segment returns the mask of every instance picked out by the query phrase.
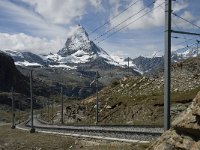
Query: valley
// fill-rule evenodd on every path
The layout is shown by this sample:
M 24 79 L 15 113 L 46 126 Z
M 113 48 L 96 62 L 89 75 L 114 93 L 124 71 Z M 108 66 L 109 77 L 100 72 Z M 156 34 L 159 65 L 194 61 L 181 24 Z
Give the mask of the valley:
M 102 49 L 89 40 L 88 34 L 82 26 L 77 26 L 76 30 L 67 40 L 64 46 L 57 54 L 41 55 L 34 54 L 30 52 L 18 52 L 11 50 L 7 50 L 1 51 L 2 59 L 2 72 L 17 72 L 15 73 L 7 73 L 13 76 L 6 76 L 2 74 L 1 80 L 4 85 L 1 94 L 1 103 L 5 109 L 11 106 L 10 91 L 12 85 L 14 85 L 15 97 L 15 108 L 19 110 L 26 111 L 30 110 L 29 87 L 29 74 L 31 69 L 33 72 L 33 82 L 34 104 L 34 109 L 41 113 L 41 117 L 46 121 L 50 121 L 49 116 L 50 111 L 46 112 L 47 108 L 54 106 L 53 114 L 54 118 L 53 122 L 59 124 L 60 119 L 61 101 L 61 87 L 63 88 L 64 104 L 64 122 L 67 124 L 95 124 L 96 90 L 98 89 L 99 113 L 99 124 L 113 124 L 136 125 L 163 125 L 163 70 L 164 62 L 163 57 L 154 57 L 150 58 L 144 57 L 140 57 L 133 59 L 115 59 Z M 184 110 L 189 105 L 196 94 L 200 90 L 199 81 L 199 57 L 195 57 L 195 51 L 182 51 L 173 52 L 172 61 L 172 107 L 171 111 L 172 119 Z M 97 70 L 98 72 L 98 88 L 95 83 Z M 9 65 L 10 69 L 3 65 L 6 60 Z
M 0 82 L 2 83 L 0 86 L 0 122 L 7 131 L 7 123 L 11 123 L 12 117 L 12 94 L 11 89 L 13 88 L 15 124 L 19 125 L 25 121 L 30 117 L 31 100 L 30 99 L 30 71 L 33 71 L 33 102 L 34 116 L 45 124 L 59 126 L 63 125 L 80 126 L 97 126 L 123 126 L 127 127 L 131 126 L 140 127 L 163 127 L 164 100 L 163 96 L 164 76 L 164 57 L 152 57 L 150 58 L 141 56 L 136 58 L 117 58 L 112 56 L 89 40 L 87 33 L 83 27 L 78 26 L 76 31 L 72 36 L 68 38 L 63 48 L 55 54 L 51 53 L 47 55 L 40 55 L 29 52 L 19 52 L 11 50 L 6 50 L 0 51 Z M 176 51 L 172 53 L 171 78 L 171 122 L 192 104 L 192 101 L 200 89 L 199 80 L 200 82 L 200 57 L 196 57 L 196 51 Z M 133 147 L 140 149 L 146 148 L 150 144 L 134 144 Z M 77 144 L 73 145 L 74 139 L 69 139 L 73 142 L 70 144 L 77 148 Z M 97 118 L 97 99 L 98 101 L 98 121 Z M 61 117 L 63 112 L 63 123 Z M 63 100 L 63 111 L 62 109 L 62 99 Z M 25 133 L 16 133 L 20 135 Z M 82 140 L 77 143 L 84 142 Z M 107 148 L 110 145 L 106 144 Z

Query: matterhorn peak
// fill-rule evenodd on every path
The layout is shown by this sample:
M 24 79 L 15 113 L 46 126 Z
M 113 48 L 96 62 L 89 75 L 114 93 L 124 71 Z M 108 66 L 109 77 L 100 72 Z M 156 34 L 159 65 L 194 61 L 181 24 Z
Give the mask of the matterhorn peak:
M 91 49 L 91 41 L 90 41 L 87 33 L 83 26 L 79 25 L 78 25 L 74 27 L 73 27 L 70 32 L 69 34 L 70 36 L 68 37 L 66 42 L 64 48 L 63 48 L 60 50 L 59 50 L 58 54 L 62 56 L 63 57 L 65 57 L 75 53 L 80 50 L 87 51 Z
M 90 41 L 87 33 L 85 29 L 80 25 L 76 25 L 78 26 L 73 27 L 70 33 L 70 36 L 68 37 L 64 47 L 60 50 L 59 51 L 57 54 L 59 57 L 60 62 L 75 63 L 86 63 L 91 62 L 98 59 L 98 60 L 102 59 L 101 60 L 109 62 L 115 63 L 113 59 L 108 55 L 106 51 L 99 47 L 92 41 Z
M 69 34 L 69 39 L 71 36 L 71 38 L 75 36 L 77 37 L 80 36 L 85 37 L 89 40 L 88 34 L 85 29 L 84 27 L 79 24 L 78 25 L 72 28 L 71 29 L 70 33 Z

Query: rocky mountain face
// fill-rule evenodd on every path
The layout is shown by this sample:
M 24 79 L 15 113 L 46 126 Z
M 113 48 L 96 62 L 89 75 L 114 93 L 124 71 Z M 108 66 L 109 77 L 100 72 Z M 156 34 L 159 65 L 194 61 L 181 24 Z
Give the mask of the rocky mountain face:
M 150 76 L 129 76 L 122 78 L 124 79 L 114 81 L 108 86 L 99 91 L 99 98 L 100 108 L 99 112 L 100 120 L 100 124 L 119 124 L 119 122 L 122 124 L 163 125 L 163 108 L 164 104 L 163 97 L 163 87 L 164 81 L 163 72 L 159 72 L 158 74 Z M 182 62 L 176 63 L 172 65 L 172 77 L 171 88 L 172 86 L 171 112 L 172 120 L 183 111 L 191 104 L 192 100 L 200 89 L 199 80 L 200 82 L 200 58 L 192 58 Z M 74 123 L 77 123 L 76 119 L 73 119 L 78 117 L 79 123 L 88 123 L 90 124 L 94 122 L 95 116 L 96 95 L 93 95 L 78 103 L 67 107 L 67 112 L 65 115 L 67 124 L 69 120 Z
M 136 58 L 131 60 L 134 65 L 135 65 L 138 70 L 144 74 L 154 74 L 164 69 L 164 58 L 163 56 L 159 57 L 155 57 L 149 58 L 140 56 Z M 194 58 L 197 57 L 197 50 L 195 49 L 191 49 L 187 48 L 189 49 L 182 49 L 172 52 L 172 54 L 171 59 L 172 63 L 180 62 L 190 58 Z
M 55 61 L 59 64 L 72 66 L 76 66 L 76 68 L 81 66 L 83 67 L 88 65 L 92 66 L 92 62 L 94 65 L 94 62 L 98 62 L 100 63 L 96 63 L 96 66 L 101 68 L 105 68 L 110 65 L 115 65 L 120 66 L 116 61 L 112 59 L 108 53 L 101 48 L 96 45 L 93 41 L 89 40 L 88 34 L 82 26 L 77 26 L 75 31 L 74 32 L 67 40 L 64 47 L 60 50 L 59 50 L 57 54 L 53 54 L 45 56 L 49 62 L 55 62 Z
M 10 91 L 12 86 L 13 86 L 16 92 L 25 93 L 29 92 L 27 91 L 29 90 L 25 87 L 28 87 L 27 82 L 27 78 L 19 72 L 15 66 L 13 59 L 9 56 L 5 54 L 0 52 L 0 85 L 0 91 Z
M 24 94 L 28 94 L 28 78 L 20 73 L 15 66 L 13 59 L 9 56 L 4 53 L 1 53 L 0 51 L 0 106 L 4 105 L 11 106 L 12 104 L 10 90 L 11 92 L 11 87 L 13 87 L 14 92 L 22 93 L 22 95 Z M 16 104 L 20 104 L 19 103 L 15 103 L 17 108 L 19 105 Z M 23 96 L 20 96 L 19 99 L 22 99 Z M 0 118 L 1 121 L 1 117 L 3 117 L 2 115 Z M 22 108 L 24 105 L 21 107 Z
M 26 70 L 26 74 L 22 74 L 16 67 L 14 63 L 14 60 L 9 55 L 0 52 L 0 91 L 3 92 L 10 92 L 11 90 L 12 85 L 13 87 L 15 92 L 23 94 L 28 96 L 29 94 L 29 90 L 30 86 L 29 81 L 29 76 L 30 70 L 28 69 L 23 69 L 21 70 Z M 49 87 L 44 82 L 40 81 L 34 77 L 33 76 L 33 86 L 34 94 L 37 95 L 45 95 L 45 92 L 46 94 Z M 34 74 L 32 75 L 34 76 Z
M 193 58 L 198 56 L 198 53 L 197 48 L 192 48 L 188 47 L 186 48 L 180 49 L 176 51 L 172 52 L 172 59 L 174 62 L 178 62 L 189 58 Z
M 170 130 L 166 131 L 163 135 L 154 142 L 151 145 L 148 149 L 151 150 L 172 150 L 176 149 L 189 150 L 199 150 L 200 148 L 200 101 L 200 92 L 199 92 L 192 102 L 192 104 L 182 113 L 172 122 L 172 126 Z
M 126 68 L 128 64 L 127 59 L 121 58 L 115 56 L 111 56 L 104 50 L 98 46 L 92 41 L 90 40 L 86 31 L 83 27 L 79 25 L 67 39 L 65 44 L 63 48 L 59 50 L 56 54 L 51 53 L 47 55 L 37 55 L 33 53 L 29 52 L 19 52 L 11 50 L 1 50 L 10 55 L 14 60 L 16 65 L 29 66 L 42 67 L 47 66 L 53 68 L 64 68 L 69 70 L 74 69 L 81 68 L 85 69 L 89 68 L 93 68 L 108 69 L 112 67 Z M 138 72 L 141 74 L 149 74 L 156 73 L 160 70 L 164 68 L 164 60 L 162 56 L 153 55 L 153 58 L 141 57 L 142 56 L 130 60 L 129 64 L 132 71 Z M 197 50 L 188 48 L 186 49 L 180 49 L 176 51 L 172 52 L 172 62 L 179 62 L 186 59 L 196 57 L 197 55 Z
M 28 78 L 27 74 L 29 75 L 30 71 L 26 69 L 26 74 L 22 74 L 16 67 L 14 63 L 14 60 L 10 56 L 0 52 L 0 100 L 0 104 L 11 106 L 11 89 L 13 86 L 16 109 L 17 108 L 19 108 L 19 102 L 21 106 L 20 110 L 21 109 L 26 109 L 30 107 L 30 100 L 28 100 L 30 91 L 29 77 Z M 36 104 L 36 99 L 39 100 L 39 96 L 47 97 L 49 93 L 56 94 L 55 90 L 50 92 L 50 87 L 44 82 L 33 77 L 33 88 L 34 100 L 34 104 L 35 108 L 40 106 L 37 102 Z M 34 72 L 33 75 L 34 77 Z
M 164 58 L 162 57 L 156 57 L 150 58 L 139 56 L 141 57 L 138 57 L 132 60 L 132 63 L 136 65 L 134 66 L 137 66 L 137 69 L 144 73 L 145 74 L 150 74 L 155 73 L 159 71 L 164 68 Z
M 90 41 L 87 33 L 83 27 L 82 26 L 78 26 L 76 30 L 71 37 L 68 38 L 63 49 L 59 50 L 57 54 L 63 57 L 74 57 L 74 60 L 71 58 L 71 59 L 67 60 L 72 62 L 70 63 L 76 63 L 75 60 L 80 61 L 80 63 L 88 62 L 89 61 L 93 60 L 98 57 L 108 58 L 108 59 L 113 61 L 111 57 L 101 48 L 96 45 L 93 41 Z M 105 55 L 104 57 L 102 56 Z M 79 58 L 81 59 L 78 59 Z
M 123 65 L 113 59 L 108 53 L 98 46 L 92 41 L 89 38 L 87 33 L 83 27 L 78 25 L 70 37 L 68 37 L 64 46 L 64 47 L 55 54 L 51 53 L 47 55 L 37 55 L 33 53 L 29 52 L 19 52 L 11 50 L 3 50 L 3 53 L 4 52 L 11 56 L 15 60 L 15 64 L 17 65 L 30 66 L 40 67 L 47 66 L 53 68 L 64 68 L 69 70 L 73 69 L 75 70 L 78 68 L 88 68 L 93 69 L 91 68 L 109 69 L 112 67 L 116 67 L 123 68 Z
M 1 52 L 5 53 L 13 58 L 14 61 L 16 65 L 25 66 L 33 66 L 40 67 L 45 65 L 46 63 L 44 59 L 38 55 L 31 52 L 20 52 L 12 50 L 1 50 Z

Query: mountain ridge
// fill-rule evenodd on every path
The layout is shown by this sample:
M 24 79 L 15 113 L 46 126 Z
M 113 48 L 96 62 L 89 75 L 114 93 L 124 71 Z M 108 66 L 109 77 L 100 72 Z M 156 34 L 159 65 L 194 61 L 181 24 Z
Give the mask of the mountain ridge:
M 1 50 L 10 55 L 14 60 L 16 65 L 40 67 L 64 68 L 69 70 L 74 69 L 80 68 L 80 66 L 89 65 L 94 67 L 94 64 L 98 66 L 94 68 L 107 68 L 111 65 L 123 68 L 128 68 L 128 59 L 126 58 L 111 56 L 104 50 L 98 46 L 92 41 L 90 40 L 87 32 L 82 26 L 78 25 L 74 30 L 74 32 L 67 39 L 63 48 L 56 53 L 51 53 L 47 55 L 38 55 L 31 52 L 21 52 L 10 50 Z M 139 57 L 133 59 L 129 59 L 130 60 L 129 64 L 129 68 L 134 71 L 138 72 L 141 74 L 149 74 L 154 73 L 164 68 L 164 59 L 161 55 L 154 55 L 160 52 L 154 52 L 153 58 L 139 56 Z M 196 50 L 187 48 L 189 49 L 182 49 L 172 52 L 172 62 L 179 62 L 185 59 L 192 57 L 196 57 Z

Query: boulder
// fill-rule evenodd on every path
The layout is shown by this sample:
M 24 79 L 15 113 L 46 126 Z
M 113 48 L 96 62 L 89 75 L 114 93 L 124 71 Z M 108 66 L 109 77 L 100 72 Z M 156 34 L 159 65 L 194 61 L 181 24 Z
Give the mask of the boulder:
M 149 150 L 174 150 L 178 149 L 183 150 L 200 150 L 200 91 L 194 99 L 191 105 L 172 122 L 172 126 L 169 131 L 164 132 L 162 136 L 152 143 L 148 149 Z

